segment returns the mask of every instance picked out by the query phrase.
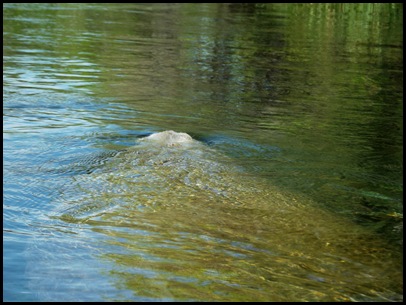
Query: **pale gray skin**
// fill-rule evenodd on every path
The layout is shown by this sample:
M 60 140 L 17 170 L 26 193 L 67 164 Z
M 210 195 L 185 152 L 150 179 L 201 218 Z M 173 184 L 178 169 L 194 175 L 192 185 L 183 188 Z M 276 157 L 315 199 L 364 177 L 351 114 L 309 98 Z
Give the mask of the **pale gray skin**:
M 168 145 L 170 146 L 183 143 L 190 143 L 194 141 L 192 137 L 186 133 L 171 131 L 173 130 L 169 130 L 153 134 L 143 139 L 147 141 L 152 141 L 162 145 Z

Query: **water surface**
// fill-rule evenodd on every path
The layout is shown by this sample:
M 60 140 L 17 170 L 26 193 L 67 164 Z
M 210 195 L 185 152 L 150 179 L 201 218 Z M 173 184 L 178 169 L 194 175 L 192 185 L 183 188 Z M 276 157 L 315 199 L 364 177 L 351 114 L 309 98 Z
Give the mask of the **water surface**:
M 3 78 L 3 299 L 7 301 L 152 301 L 156 300 L 239 301 L 374 301 L 401 300 L 403 292 L 402 267 L 403 170 L 402 73 L 402 6 L 393 4 L 373 5 L 263 5 L 189 4 L 167 5 L 109 4 L 5 4 L 3 18 L 4 53 Z M 145 144 L 142 138 L 150 133 L 170 129 L 189 133 L 196 141 L 193 146 L 158 147 Z

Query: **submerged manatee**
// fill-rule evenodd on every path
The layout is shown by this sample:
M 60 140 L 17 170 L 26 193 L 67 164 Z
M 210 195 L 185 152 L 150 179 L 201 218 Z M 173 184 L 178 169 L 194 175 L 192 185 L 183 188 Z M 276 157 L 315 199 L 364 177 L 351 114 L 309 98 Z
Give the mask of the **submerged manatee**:
M 100 249 L 102 259 L 113 261 L 112 274 L 138 296 L 151 296 L 173 300 L 320 301 L 387 300 L 398 297 L 402 290 L 401 258 L 394 257 L 394 252 L 386 242 L 366 229 L 336 214 L 321 209 L 311 200 L 302 195 L 277 188 L 266 179 L 254 176 L 236 165 L 234 160 L 184 133 L 165 131 L 141 139 L 132 147 L 118 154 L 92 173 L 77 175 L 61 194 L 54 216 L 72 226 L 71 230 Z M 94 232 L 104 236 L 103 243 L 96 239 Z M 88 241 L 85 228 L 89 228 Z

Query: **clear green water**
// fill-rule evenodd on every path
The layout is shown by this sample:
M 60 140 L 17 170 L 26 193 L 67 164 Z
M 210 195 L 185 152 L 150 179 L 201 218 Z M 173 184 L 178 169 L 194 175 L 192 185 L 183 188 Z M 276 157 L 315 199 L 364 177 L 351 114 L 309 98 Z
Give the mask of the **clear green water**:
M 377 301 L 402 299 L 403 132 L 402 109 L 403 88 L 402 29 L 402 5 L 246 5 L 26 4 L 4 4 L 3 20 L 4 52 L 3 77 L 3 299 L 7 301 L 152 301 L 156 300 L 241 301 Z M 149 133 L 169 129 L 190 133 L 197 141 L 190 145 L 169 147 L 147 144 L 140 139 Z

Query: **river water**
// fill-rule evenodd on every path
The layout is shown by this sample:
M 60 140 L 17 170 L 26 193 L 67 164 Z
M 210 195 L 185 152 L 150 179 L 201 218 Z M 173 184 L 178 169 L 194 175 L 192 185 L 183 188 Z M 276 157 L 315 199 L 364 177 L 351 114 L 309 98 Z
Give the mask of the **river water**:
M 403 120 L 403 7 L 396 4 L 282 4 L 3 4 L 3 301 L 401 301 L 403 297 L 402 251 L 403 242 Z M 166 129 L 189 133 L 195 140 L 187 144 L 151 143 L 143 137 Z

